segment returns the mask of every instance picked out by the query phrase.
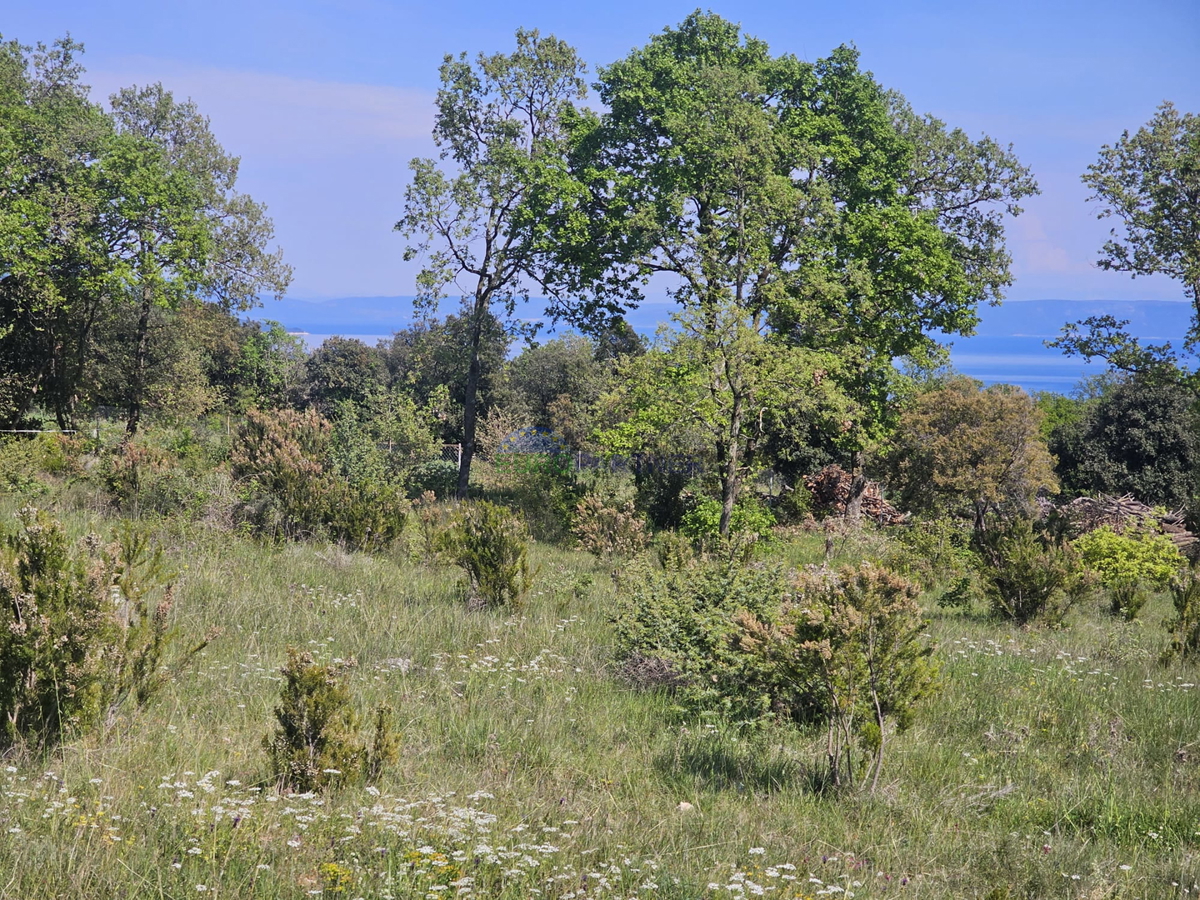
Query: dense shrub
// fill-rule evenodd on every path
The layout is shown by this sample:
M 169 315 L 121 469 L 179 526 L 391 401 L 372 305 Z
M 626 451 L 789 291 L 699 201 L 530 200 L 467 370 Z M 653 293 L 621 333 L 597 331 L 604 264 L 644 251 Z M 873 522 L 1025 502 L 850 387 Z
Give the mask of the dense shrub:
M 783 694 L 774 698 L 774 704 L 787 706 L 801 699 L 807 703 L 815 692 L 825 715 L 827 734 L 826 750 L 829 779 L 833 785 L 853 784 L 858 770 L 853 751 L 856 742 L 870 758 L 871 787 L 876 785 L 882 768 L 890 725 L 900 732 L 911 724 L 917 703 L 934 688 L 937 667 L 932 659 L 933 647 L 923 634 L 927 627 L 916 601 L 920 588 L 901 576 L 869 563 L 856 568 L 846 567 L 834 575 L 822 573 L 799 576 L 795 584 L 795 597 L 782 606 L 775 617 L 763 617 L 742 609 L 735 618 L 741 631 L 736 638 L 738 648 L 761 660 Z
M 284 538 L 324 537 L 361 548 L 375 548 L 391 542 L 401 533 L 409 505 L 397 487 L 370 481 L 352 484 L 332 470 L 327 459 L 332 443 L 332 426 L 313 411 L 298 413 L 288 410 L 265 412 L 251 410 L 232 447 L 231 458 L 233 474 L 242 482 L 245 499 L 242 517 L 261 533 Z
M 693 476 L 685 466 L 673 467 L 668 465 L 658 466 L 651 464 L 636 471 L 635 480 L 638 507 L 644 510 L 650 522 L 658 529 L 672 529 L 680 527 L 684 516 L 688 510 L 688 505 L 684 497 L 684 491 Z
M 628 556 L 644 550 L 649 540 L 644 521 L 636 512 L 631 500 L 620 506 L 608 505 L 599 497 L 593 494 L 587 496 L 576 506 L 574 532 L 582 548 L 599 557 Z
M 890 533 L 896 540 L 894 547 L 887 553 L 885 561 L 888 568 L 916 581 L 927 590 L 949 581 L 960 582 L 977 566 L 977 559 L 970 547 L 972 532 L 951 518 L 938 518 L 914 523 L 908 526 L 890 529 Z
M 273 775 L 279 787 L 303 792 L 319 790 L 365 777 L 372 779 L 396 758 L 398 741 L 391 728 L 391 711 L 386 707 L 376 708 L 374 715 L 374 737 L 369 746 L 360 735 L 358 717 L 348 687 L 349 675 L 355 664 L 353 660 L 319 664 L 311 654 L 289 647 L 287 663 L 283 667 L 280 703 L 274 710 L 278 728 L 262 740 Z
M 1076 494 L 1104 493 L 1116 496 L 1129 492 L 1144 502 L 1173 508 L 1187 504 L 1196 491 L 1196 473 L 1200 463 L 1200 419 L 1194 391 L 1182 382 L 1166 380 L 1148 373 L 1117 382 L 1086 406 L 1081 417 L 1055 428 L 1049 443 L 1065 488 Z
M 51 491 L 51 480 L 45 476 L 69 477 L 80 473 L 79 459 L 83 443 L 60 434 L 42 434 L 35 437 L 6 435 L 0 437 L 0 491 L 18 494 L 28 497 L 36 497 Z
M 1069 544 L 1061 544 L 1046 535 L 1037 533 L 1031 520 L 1019 518 L 993 528 L 977 538 L 981 557 L 984 589 L 994 615 L 1022 625 L 1038 619 L 1048 624 L 1058 624 L 1072 604 L 1086 595 L 1092 586 L 1076 553 Z
M 431 492 L 439 499 L 448 499 L 453 497 L 456 491 L 459 469 L 456 463 L 444 460 L 431 460 L 414 465 L 408 476 L 408 493 L 410 497 L 418 497 L 427 492 Z
M 353 485 L 368 483 L 406 488 L 413 468 L 433 456 L 436 447 L 428 411 L 419 409 L 410 397 L 400 391 L 380 391 L 373 393 L 360 403 L 344 400 L 335 406 L 331 438 L 330 457 L 335 471 Z
M 773 511 L 782 524 L 792 525 L 803 523 L 812 517 L 813 505 L 812 493 L 802 479 L 797 479 L 793 485 L 785 488 L 776 501 Z
M 1073 544 L 1083 563 L 1098 576 L 1102 585 L 1110 591 L 1113 614 L 1133 620 L 1147 600 L 1147 589 L 1151 587 L 1164 588 L 1187 562 L 1166 534 L 1127 531 L 1119 534 L 1106 525 L 1075 538 Z
M 680 531 L 701 546 L 708 546 L 720 541 L 719 527 L 722 509 L 720 501 L 709 497 L 696 498 L 691 508 L 682 517 Z M 757 540 L 768 540 L 772 535 L 772 529 L 776 522 L 773 513 L 755 498 L 746 496 L 735 505 L 730 521 L 730 534 L 744 536 Z
M 817 685 L 787 684 L 781 674 L 757 657 L 738 650 L 734 643 L 739 630 L 734 618 L 742 611 L 772 622 L 789 596 L 789 582 L 782 569 L 760 565 L 743 566 L 725 562 L 680 561 L 679 565 L 661 570 L 639 559 L 620 572 L 615 612 L 616 652 L 624 668 L 632 673 L 656 672 L 655 683 L 671 687 L 682 709 L 693 713 L 718 715 L 736 722 L 754 722 L 773 717 L 794 721 L 810 720 L 821 711 Z
M 469 601 L 472 605 L 490 607 L 520 607 L 535 575 L 528 563 L 528 533 L 522 521 L 504 507 L 484 501 L 459 506 L 450 526 L 441 536 L 438 549 L 467 573 Z
M 0 719 L 3 723 L 0 747 L 21 743 L 40 749 L 57 743 L 67 731 L 81 731 L 113 721 L 121 705 L 132 697 L 139 707 L 147 703 L 172 674 L 163 665 L 164 653 L 171 640 L 166 624 L 173 597 L 159 550 L 153 550 L 145 536 L 129 528 L 108 546 L 91 534 L 79 546 L 71 546 L 60 524 L 29 506 L 20 512 L 21 527 L 6 543 L 10 555 L 0 570 Z M 207 639 L 183 654 L 175 663 L 176 670 L 207 644 Z
M 1172 635 L 1172 641 L 1168 652 L 1188 658 L 1200 653 L 1200 563 L 1193 562 L 1185 571 L 1176 573 L 1170 584 L 1170 588 L 1176 612 L 1176 616 L 1170 627 Z

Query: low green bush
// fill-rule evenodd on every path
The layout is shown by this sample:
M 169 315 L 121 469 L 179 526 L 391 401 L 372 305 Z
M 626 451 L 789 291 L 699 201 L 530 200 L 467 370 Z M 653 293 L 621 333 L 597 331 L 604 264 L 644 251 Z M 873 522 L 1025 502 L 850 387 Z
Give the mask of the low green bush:
M 756 723 L 772 718 L 803 722 L 819 716 L 821 708 L 817 684 L 789 686 L 778 672 L 757 657 L 739 651 L 734 643 L 739 630 L 734 617 L 743 611 L 772 622 L 790 595 L 789 579 L 780 567 L 761 565 L 744 566 L 728 561 L 683 560 L 662 570 L 639 558 L 619 573 L 614 620 L 617 658 L 635 683 L 658 684 L 671 689 L 681 710 L 693 714 L 718 716 L 733 722 Z M 646 673 L 656 673 L 655 679 L 646 679 Z
M 951 582 L 958 583 L 977 567 L 979 561 L 970 547 L 972 531 L 963 523 L 947 517 L 916 522 L 910 525 L 889 529 L 889 534 L 897 540 L 883 560 L 889 569 L 916 581 L 926 590 Z
M 439 550 L 465 571 L 468 577 L 469 603 L 483 607 L 520 607 L 536 573 L 531 570 L 528 560 L 528 532 L 522 520 L 504 507 L 485 501 L 459 505 L 449 526 L 439 538 Z
M 262 741 L 278 788 L 303 792 L 316 791 L 365 778 L 373 781 L 397 756 L 398 739 L 392 730 L 392 714 L 388 707 L 378 707 L 374 714 L 374 736 L 369 745 L 360 734 L 358 716 L 348 686 L 349 675 L 355 666 L 354 660 L 319 664 L 311 654 L 289 646 L 287 662 L 280 670 L 283 677 L 279 704 L 274 711 L 278 727 Z
M 1072 605 L 1090 592 L 1093 587 L 1078 555 L 1072 547 L 1037 532 L 1031 520 L 1020 518 L 997 524 L 976 538 L 982 562 L 981 569 L 984 592 L 996 617 L 1021 624 L 1037 621 L 1052 625 L 1058 624 Z
M 129 527 L 107 546 L 94 534 L 73 547 L 59 523 L 31 506 L 20 511 L 20 529 L 6 540 L 8 555 L 0 570 L 0 749 L 19 744 L 40 750 L 55 745 L 67 734 L 114 722 L 120 707 L 131 697 L 139 707 L 146 705 L 169 678 L 206 646 L 212 634 L 178 657 L 172 669 L 164 667 L 164 654 L 172 638 L 166 623 L 174 598 L 160 550 L 154 549 L 144 535 Z
M 458 465 L 453 462 L 442 460 L 432 460 L 416 464 L 408 474 L 408 496 L 416 498 L 427 492 L 431 492 L 439 499 L 443 500 L 453 498 L 456 492 L 459 470 Z
M 1184 570 L 1178 572 L 1169 584 L 1176 615 L 1170 626 L 1172 637 L 1168 655 L 1179 655 L 1185 658 L 1195 657 L 1200 651 L 1200 563 L 1194 562 Z
M 1164 589 L 1186 565 L 1186 560 L 1167 535 L 1140 531 L 1116 532 L 1111 526 L 1105 525 L 1079 536 L 1072 542 L 1084 565 L 1096 574 L 1100 582 L 1109 592 L 1111 600 L 1111 612 L 1131 620 L 1136 617 L 1148 598 L 1150 588 Z
M 772 699 L 785 707 L 801 699 L 808 704 L 815 691 L 825 718 L 827 774 L 832 787 L 852 786 L 864 765 L 873 791 L 882 770 L 889 730 L 903 731 L 912 723 L 918 702 L 935 689 L 938 668 L 932 657 L 934 647 L 925 635 L 927 625 L 916 602 L 920 588 L 900 575 L 868 563 L 836 572 L 802 575 L 795 581 L 795 595 L 772 619 L 742 609 L 737 616 L 736 647 L 762 662 L 783 694 Z M 869 760 L 856 761 L 854 751 L 856 742 Z

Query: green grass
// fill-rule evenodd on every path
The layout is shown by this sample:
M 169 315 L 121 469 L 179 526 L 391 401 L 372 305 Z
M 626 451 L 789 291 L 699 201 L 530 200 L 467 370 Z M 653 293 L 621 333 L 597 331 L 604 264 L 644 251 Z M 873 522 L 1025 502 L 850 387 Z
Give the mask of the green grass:
M 823 794 L 814 789 L 821 737 L 777 728 L 744 733 L 682 716 L 665 695 L 636 692 L 614 674 L 608 613 L 614 601 L 610 569 L 581 553 L 538 544 L 531 554 L 541 573 L 521 612 L 467 610 L 458 571 L 413 563 L 403 551 L 367 556 L 319 545 L 265 545 L 194 524 L 162 522 L 158 532 L 180 574 L 174 626 L 190 640 L 218 627 L 222 633 L 183 677 L 107 733 L 72 738 L 46 759 L 11 756 L 0 768 L 0 897 L 654 897 L 764 896 L 1137 898 L 1192 897 L 1200 872 L 1200 676 L 1193 664 L 1160 665 L 1169 602 L 1159 595 L 1132 626 L 1102 613 L 1100 601 L 1073 612 L 1063 630 L 1017 630 L 971 613 L 932 609 L 930 625 L 943 665 L 943 691 L 923 706 L 914 728 L 892 740 L 880 788 L 875 794 Z M 260 741 L 269 730 L 288 645 L 358 661 L 351 687 L 364 711 L 383 701 L 393 706 L 402 740 L 401 759 L 372 789 L 357 785 L 322 797 L 276 794 Z M 77 487 L 65 519 L 75 534 L 112 526 Z M 795 565 L 819 561 L 825 538 L 810 534 L 772 551 Z M 842 560 L 877 550 L 884 537 L 869 537 L 835 547 Z M 19 503 L 10 496 L 1 510 L 7 521 Z

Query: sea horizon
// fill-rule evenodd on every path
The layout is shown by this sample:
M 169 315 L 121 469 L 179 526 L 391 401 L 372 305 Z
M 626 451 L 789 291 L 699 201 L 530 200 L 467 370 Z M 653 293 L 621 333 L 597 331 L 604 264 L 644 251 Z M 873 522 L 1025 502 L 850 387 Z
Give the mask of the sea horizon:
M 1098 315 L 1111 315 L 1120 320 L 1128 320 L 1131 334 L 1151 343 L 1169 342 L 1179 350 L 1192 318 L 1193 307 L 1187 300 L 1081 300 L 1035 299 L 1006 301 L 998 306 L 984 306 L 979 309 L 980 322 L 974 335 L 948 338 L 950 363 L 956 371 L 987 384 L 1002 383 L 1015 384 L 1030 393 L 1045 391 L 1068 394 L 1083 380 L 1108 370 L 1103 359 L 1087 363 L 1044 345 L 1060 335 L 1063 324 Z M 413 322 L 411 296 L 330 298 L 321 300 L 290 298 L 258 308 L 254 319 L 279 321 L 290 332 L 302 336 L 310 351 L 332 335 L 357 339 L 371 346 Z M 637 332 L 649 336 L 668 318 L 674 306 L 666 301 L 649 302 L 626 316 Z M 540 332 L 540 341 L 572 329 L 561 327 Z M 526 321 L 539 321 L 542 317 L 530 316 Z M 448 303 L 441 313 L 453 311 Z

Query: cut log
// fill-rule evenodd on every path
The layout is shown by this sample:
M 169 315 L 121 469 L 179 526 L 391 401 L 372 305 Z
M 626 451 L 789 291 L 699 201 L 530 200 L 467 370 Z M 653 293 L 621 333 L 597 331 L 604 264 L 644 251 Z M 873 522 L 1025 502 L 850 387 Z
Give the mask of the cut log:
M 853 476 L 835 463 L 812 475 L 805 476 L 803 480 L 812 495 L 814 510 L 828 514 L 845 515 L 853 487 Z M 896 525 L 907 521 L 907 516 L 885 500 L 879 483 L 868 481 L 861 497 L 861 515 L 883 525 Z
M 1131 528 L 1153 531 L 1164 534 L 1181 550 L 1191 546 L 1200 539 L 1186 527 L 1186 520 L 1182 510 L 1170 511 L 1157 510 L 1135 499 L 1130 493 L 1116 498 L 1102 494 L 1097 497 L 1079 497 L 1059 508 L 1060 513 L 1069 519 L 1075 531 L 1080 534 L 1091 531 L 1106 525 L 1119 533 Z

